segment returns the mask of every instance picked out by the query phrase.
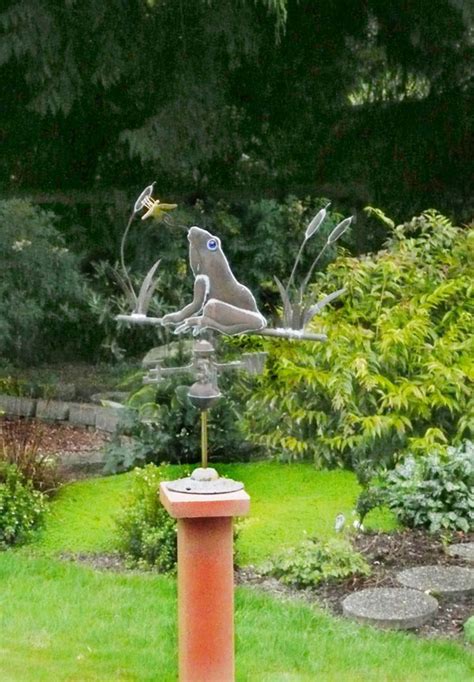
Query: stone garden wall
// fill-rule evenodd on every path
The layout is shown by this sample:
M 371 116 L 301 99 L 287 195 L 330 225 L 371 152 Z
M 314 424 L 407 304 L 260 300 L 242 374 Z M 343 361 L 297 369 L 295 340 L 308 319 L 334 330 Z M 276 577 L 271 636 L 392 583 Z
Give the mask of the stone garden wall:
M 73 426 L 89 427 L 110 433 L 115 432 L 120 420 L 120 409 L 86 403 L 68 402 L 57 400 L 38 399 L 5 395 L 0 395 L 0 412 L 10 417 L 20 417 L 37 418 L 44 421 L 66 422 Z

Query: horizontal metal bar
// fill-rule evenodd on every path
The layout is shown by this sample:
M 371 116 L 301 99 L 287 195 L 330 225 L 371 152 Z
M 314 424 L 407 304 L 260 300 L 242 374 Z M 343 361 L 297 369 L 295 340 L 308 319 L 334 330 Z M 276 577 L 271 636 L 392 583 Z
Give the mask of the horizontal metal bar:
M 303 330 L 298 330 L 287 328 L 266 328 L 258 331 L 247 332 L 247 334 L 289 339 L 294 340 L 306 340 L 323 342 L 327 340 L 327 334 L 319 334 L 307 332 Z
M 323 342 L 327 341 L 327 335 L 307 332 L 299 329 L 283 328 L 266 328 L 261 330 L 245 332 L 245 335 L 256 335 L 279 338 L 284 338 L 294 340 L 305 340 Z M 162 318 L 154 317 L 149 317 L 139 314 L 132 314 L 130 315 L 117 315 L 115 319 L 119 321 L 123 321 L 138 325 L 162 326 Z
M 156 317 L 149 317 L 145 315 L 141 314 L 135 314 L 125 315 L 121 314 L 114 317 L 118 321 L 122 321 L 127 322 L 131 324 L 139 325 L 162 326 L 162 318 Z

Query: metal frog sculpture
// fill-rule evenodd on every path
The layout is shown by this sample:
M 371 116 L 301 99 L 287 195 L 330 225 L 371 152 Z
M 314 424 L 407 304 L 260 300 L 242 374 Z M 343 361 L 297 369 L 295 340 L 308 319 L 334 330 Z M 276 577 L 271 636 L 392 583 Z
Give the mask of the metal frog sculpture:
M 236 279 L 223 252 L 220 239 L 200 227 L 192 226 L 188 233 L 190 265 L 195 278 L 193 301 L 177 312 L 165 315 L 162 319 L 162 325 L 178 325 L 175 333 L 182 333 L 192 328 L 195 335 L 207 328 L 229 335 L 261 330 L 266 326 L 266 321 L 259 311 L 254 297 L 250 290 Z
M 156 261 L 144 279 L 138 295 L 133 288 L 124 257 L 125 242 L 132 220 L 143 209 L 147 209 L 141 220 L 151 217 L 169 223 L 167 213 L 176 208 L 176 204 L 161 204 L 159 200 L 152 198 L 153 184 L 143 190 L 136 202 L 122 239 L 121 248 L 122 275 L 117 276 L 133 305 L 133 312 L 129 315 L 117 315 L 119 321 L 162 326 L 174 326 L 177 334 L 192 330 L 195 337 L 207 328 L 229 336 L 246 333 L 292 339 L 322 341 L 327 339 L 325 334 L 311 332 L 306 329 L 311 320 L 329 303 L 345 292 L 344 288 L 333 292 L 318 301 L 307 300 L 306 291 L 314 269 L 326 249 L 337 241 L 350 226 L 352 218 L 343 219 L 330 233 L 322 249 L 313 262 L 307 274 L 292 300 L 294 276 L 305 246 L 310 238 L 319 230 L 327 215 L 327 207 L 320 210 L 308 225 L 286 287 L 275 277 L 276 284 L 282 299 L 282 327 L 268 329 L 266 320 L 259 310 L 254 296 L 250 290 L 236 279 L 223 251 L 220 239 L 206 230 L 196 226 L 191 227 L 188 232 L 190 266 L 195 278 L 193 300 L 180 310 L 161 317 L 151 317 L 146 314 L 158 280 L 155 275 L 161 261 Z

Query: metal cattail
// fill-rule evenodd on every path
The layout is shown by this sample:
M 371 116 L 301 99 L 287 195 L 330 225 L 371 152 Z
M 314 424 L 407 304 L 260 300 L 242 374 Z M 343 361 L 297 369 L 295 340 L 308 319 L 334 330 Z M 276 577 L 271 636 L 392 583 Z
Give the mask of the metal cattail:
M 300 290 L 300 300 L 302 301 L 305 291 L 315 267 L 329 246 L 335 243 L 346 231 L 349 227 L 354 217 L 352 216 L 341 221 L 330 233 L 327 240 L 322 249 L 312 264 L 305 278 Z
M 305 244 L 319 229 L 326 217 L 327 213 L 327 209 L 330 204 L 327 204 L 327 206 L 320 210 L 313 218 L 308 225 L 303 240 L 301 244 L 292 269 L 286 288 L 286 292 L 288 292 L 294 279 L 294 276 L 302 255 Z

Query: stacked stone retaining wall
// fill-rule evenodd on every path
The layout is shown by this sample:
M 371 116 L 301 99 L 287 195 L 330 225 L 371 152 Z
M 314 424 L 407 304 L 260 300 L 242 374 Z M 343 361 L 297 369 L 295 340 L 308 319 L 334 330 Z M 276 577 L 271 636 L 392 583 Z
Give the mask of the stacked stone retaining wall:
M 68 423 L 73 426 L 77 426 L 93 428 L 110 433 L 115 432 L 120 422 L 121 410 L 117 408 L 107 407 L 92 404 L 30 398 L 0 395 L 0 414 L 4 414 L 9 417 L 24 417 L 31 418 L 35 417 L 44 421 L 48 421 Z

